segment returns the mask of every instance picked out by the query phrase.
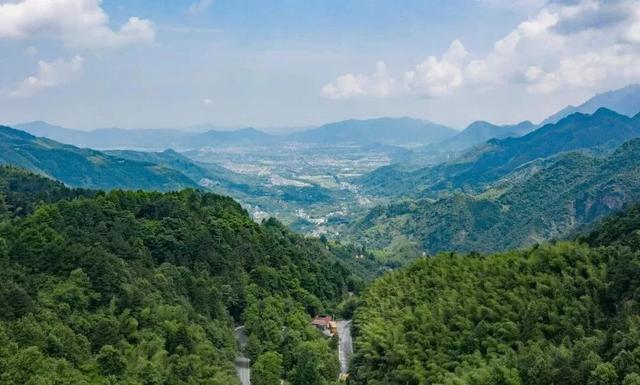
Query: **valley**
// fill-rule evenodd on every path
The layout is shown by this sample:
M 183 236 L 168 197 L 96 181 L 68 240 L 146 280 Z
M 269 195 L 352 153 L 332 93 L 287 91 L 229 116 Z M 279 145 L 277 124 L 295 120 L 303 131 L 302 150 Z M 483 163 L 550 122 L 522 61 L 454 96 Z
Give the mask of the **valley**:
M 241 199 L 256 219 L 260 220 L 270 216 L 276 216 L 297 230 L 317 235 L 335 233 L 336 225 L 346 222 L 355 215 L 373 206 L 376 200 L 361 193 L 360 187 L 353 183 L 354 179 L 392 162 L 392 158 L 389 153 L 373 148 L 365 148 L 355 145 L 339 145 L 331 146 L 312 144 L 286 143 L 281 145 L 262 147 L 223 148 L 209 147 L 195 151 L 188 151 L 183 154 L 196 162 L 218 164 L 233 172 L 253 181 L 274 194 L 277 200 L 274 201 L 273 196 L 260 197 L 250 196 Z
M 166 384 L 198 379 L 212 385 L 332 384 L 402 384 L 411 383 L 492 384 L 514 378 L 533 385 L 538 377 L 557 384 L 566 376 L 557 372 L 562 363 L 529 364 L 534 350 L 548 356 L 565 350 L 577 360 L 585 359 L 576 345 L 594 343 L 600 355 L 590 357 L 589 368 L 570 366 L 582 383 L 613 366 L 620 378 L 633 379 L 633 366 L 621 366 L 625 349 L 609 345 L 602 336 L 612 322 L 636 323 L 621 310 L 628 291 L 636 286 L 619 267 L 635 258 L 638 208 L 631 205 L 640 200 L 640 113 L 629 117 L 602 106 L 589 113 L 574 112 L 542 127 L 527 123 L 505 126 L 476 121 L 460 134 L 426 121 L 402 119 L 340 122 L 285 136 L 269 135 L 253 129 L 198 133 L 165 133 L 176 147 L 88 149 L 54 140 L 70 133 L 49 127 L 48 138 L 2 125 L 0 133 L 0 223 L 1 305 L 6 311 L 0 319 L 0 367 L 5 373 L 0 381 L 25 382 L 24 359 L 31 359 L 34 376 L 64 378 L 80 384 L 102 377 L 144 383 L 149 377 Z M 399 135 L 357 140 L 368 123 L 377 130 L 399 130 Z M 324 314 L 336 316 L 320 329 L 310 318 Z M 415 129 L 436 131 L 416 142 L 412 136 Z M 620 330 L 635 347 L 634 325 Z M 27 345 L 13 325 L 21 325 L 31 336 Z M 552 297 L 548 288 L 561 288 L 564 296 Z M 134 132 L 137 141 L 156 132 Z M 574 304 L 574 291 L 589 309 Z M 610 298 L 616 309 L 608 309 L 601 298 Z M 129 133 L 119 132 L 118 142 L 127 142 Z M 627 283 L 618 288 L 614 282 L 619 276 Z M 519 317 L 530 310 L 537 318 Z M 510 300 L 500 305 L 495 300 L 503 296 Z
M 632 100 L 640 101 L 640 86 L 631 86 L 594 97 L 568 114 L 566 109 L 550 118 L 543 127 L 527 122 L 502 126 L 480 121 L 470 124 L 462 133 L 428 121 L 405 118 L 392 118 L 341 121 L 289 134 L 269 134 L 256 129 L 188 131 L 173 129 L 136 130 L 106 129 L 79 131 L 40 122 L 17 125 L 35 135 L 46 134 L 48 139 L 25 136 L 20 130 L 5 130 L 5 136 L 24 149 L 20 151 L 6 149 L 4 163 L 20 165 L 56 178 L 73 187 L 176 190 L 182 188 L 198 188 L 234 197 L 258 222 L 274 216 L 296 231 L 311 235 L 348 240 L 374 252 L 381 259 L 402 260 L 411 256 L 448 250 L 500 251 L 561 236 L 635 200 L 634 186 L 626 193 L 597 199 L 614 199 L 601 209 L 598 202 L 588 203 L 597 214 L 585 213 L 570 214 L 545 213 L 542 220 L 532 221 L 533 209 L 541 196 L 522 204 L 527 207 L 507 211 L 535 189 L 550 189 L 560 176 L 553 173 L 567 153 L 576 152 L 592 157 L 581 161 L 586 164 L 605 158 L 625 142 L 640 136 L 640 115 L 626 116 L 606 107 L 634 112 Z M 507 243 L 496 242 L 484 231 L 500 233 L 501 226 L 511 226 L 510 214 L 520 218 L 528 225 L 518 227 L 521 234 Z M 553 207 L 578 207 L 593 182 L 586 181 L 582 186 L 563 186 L 564 202 Z M 66 160 L 53 163 L 49 154 L 53 151 L 75 162 L 83 156 L 85 165 L 74 169 L 84 175 L 73 175 L 61 166 Z M 635 170 L 613 170 L 610 166 L 592 178 L 611 178 L 624 171 L 629 177 Z M 51 140 L 69 140 L 77 146 L 94 145 L 96 150 L 81 149 Z M 483 223 L 462 218 L 477 217 L 481 213 L 486 219 Z M 127 162 L 106 171 L 119 158 Z M 87 179 L 86 174 L 102 177 L 105 181 Z M 576 164 L 576 171 L 586 175 L 584 166 Z M 453 216 L 452 221 L 442 222 L 439 218 Z M 23 153 L 30 150 L 28 159 Z
M 640 0 L 544 0 L 350 1 L 233 0 L 0 0 L 0 385 L 640 385 Z

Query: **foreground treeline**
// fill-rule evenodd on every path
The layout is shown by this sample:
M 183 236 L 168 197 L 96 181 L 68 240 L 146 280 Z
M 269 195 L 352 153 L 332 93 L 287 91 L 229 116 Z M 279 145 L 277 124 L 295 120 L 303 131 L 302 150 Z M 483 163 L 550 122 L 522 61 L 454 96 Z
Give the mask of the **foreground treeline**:
M 355 324 L 357 328 L 356 355 L 352 363 L 353 383 L 373 385 L 391 384 L 502 385 L 638 385 L 640 379 L 640 206 L 605 222 L 590 235 L 576 242 L 566 242 L 535 247 L 529 250 L 486 256 L 445 254 L 422 260 L 379 280 L 367 291 L 356 314 Z
M 108 193 L 72 190 L 58 183 L 12 168 L 0 168 L 0 384 L 56 385 L 61 384 L 196 384 L 227 385 L 238 384 L 232 362 L 238 353 L 233 329 L 236 325 L 246 323 L 256 385 L 269 385 L 283 377 L 295 385 L 325 384 L 337 378 L 338 362 L 333 348 L 309 324 L 310 314 L 322 312 L 359 285 L 336 255 L 347 251 L 293 234 L 273 219 L 258 226 L 233 199 L 187 190 L 177 193 L 112 192 Z

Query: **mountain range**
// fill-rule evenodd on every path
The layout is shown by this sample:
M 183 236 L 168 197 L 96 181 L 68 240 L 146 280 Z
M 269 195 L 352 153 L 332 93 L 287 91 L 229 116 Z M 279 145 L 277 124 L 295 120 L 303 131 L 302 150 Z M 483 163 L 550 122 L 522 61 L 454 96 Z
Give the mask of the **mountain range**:
M 458 132 L 445 126 L 427 121 L 403 117 L 404 118 L 383 118 L 364 120 L 348 120 L 324 125 L 320 127 L 293 134 L 287 137 L 287 140 L 322 144 L 341 143 L 351 143 L 361 145 L 367 145 L 378 143 L 389 145 L 415 145 L 435 143 L 454 136 Z
M 88 131 L 71 129 L 39 121 L 15 125 L 15 127 L 35 135 L 82 147 L 101 149 L 135 149 L 159 151 L 171 148 L 179 151 L 198 149 L 207 147 L 248 145 L 261 146 L 295 142 L 328 145 L 369 145 L 377 143 L 391 145 L 425 145 L 437 142 L 455 135 L 457 131 L 447 127 L 426 121 L 408 118 L 381 118 L 366 120 L 349 120 L 328 124 L 298 132 L 281 135 L 273 135 L 254 128 L 247 128 L 231 130 L 221 130 L 211 129 L 201 132 L 197 132 L 173 129 L 139 129 L 105 128 Z
M 576 112 L 591 114 L 603 107 L 631 117 L 640 113 L 640 85 L 631 85 L 624 88 L 599 94 L 577 107 L 569 106 L 556 113 L 537 126 L 527 121 L 511 125 L 497 125 L 483 121 L 477 121 L 460 131 L 429 121 L 404 117 L 400 118 L 383 118 L 360 120 L 350 119 L 288 133 L 284 131 L 279 135 L 270 134 L 254 128 L 232 129 L 222 129 L 207 125 L 170 129 L 142 129 L 102 128 L 89 131 L 66 128 L 41 121 L 18 124 L 13 127 L 32 134 L 72 145 L 97 149 L 136 149 L 152 151 L 160 151 L 171 148 L 179 151 L 206 147 L 244 145 L 273 145 L 277 143 L 297 142 L 330 145 L 354 144 L 364 146 L 375 144 L 402 146 L 427 146 L 418 150 L 418 157 L 430 157 L 436 160 L 443 159 L 442 154 L 458 153 L 489 140 L 521 136 L 549 123 L 555 123 Z M 434 158 L 433 153 L 440 154 Z
M 416 197 L 437 196 L 440 192 L 455 190 L 471 192 L 477 192 L 531 162 L 543 158 L 552 157 L 565 152 L 581 150 L 597 153 L 609 151 L 629 140 L 640 136 L 640 114 L 633 118 L 622 115 L 602 107 L 592 115 L 576 113 L 561 120 L 556 124 L 548 124 L 522 137 L 499 139 L 493 139 L 480 146 L 475 147 L 450 162 L 417 170 L 407 171 L 393 165 L 381 168 L 360 178 L 356 181 L 363 189 L 373 195 L 392 196 L 409 196 Z
M 578 106 L 568 106 L 543 121 L 540 125 L 542 126 L 549 123 L 555 123 L 567 116 L 577 112 L 588 114 L 592 114 L 598 109 L 604 107 L 615 111 L 621 114 L 629 116 L 633 116 L 640 113 L 640 84 L 634 84 L 623 88 L 598 94 L 588 100 L 584 103 Z
M 501 139 L 511 137 L 518 137 L 529 133 L 538 127 L 529 121 L 525 121 L 514 125 L 497 125 L 484 121 L 476 121 L 471 124 L 461 132 L 456 135 L 437 144 L 432 146 L 433 150 L 454 152 L 458 151 L 462 151 L 492 139 Z
M 431 253 L 456 250 L 461 252 L 476 251 L 485 253 L 512 249 L 541 242 L 556 237 L 562 237 L 581 225 L 589 224 L 606 215 L 621 209 L 627 204 L 640 200 L 640 139 L 635 139 L 622 145 L 612 154 L 603 158 L 576 152 L 560 155 L 547 164 L 541 164 L 526 178 L 501 183 L 479 195 L 472 195 L 460 193 L 436 200 L 407 200 L 375 208 L 353 224 L 349 232 L 357 240 L 365 244 L 370 249 L 385 249 L 385 256 L 417 255 L 421 249 Z
M 41 121 L 36 121 L 17 125 L 15 127 L 35 135 L 81 147 L 85 147 L 103 150 L 114 149 L 137 149 L 149 151 L 161 151 L 167 149 L 184 150 L 218 145 L 222 146 L 254 144 L 268 144 L 273 140 L 273 136 L 258 130 L 251 128 L 232 130 L 224 130 L 209 129 L 203 132 L 174 129 L 140 129 L 104 128 L 88 131 L 71 129 L 54 125 Z
M 601 108 L 605 108 L 627 116 L 634 116 L 640 112 L 640 85 L 631 85 L 623 88 L 596 95 L 577 107 L 569 106 L 554 114 L 538 125 L 525 121 L 512 125 L 497 125 L 484 121 L 477 121 L 472 123 L 461 132 L 454 136 L 432 145 L 426 147 L 423 152 L 446 154 L 449 157 L 454 156 L 477 145 L 484 143 L 492 139 L 500 139 L 520 137 L 548 124 L 558 122 L 564 118 L 577 112 L 591 115 Z M 436 160 L 442 160 L 442 157 L 437 157 Z
M 17 166 L 42 174 L 63 182 L 69 186 L 97 189 L 111 189 L 115 188 L 156 190 L 165 191 L 198 186 L 192 180 L 183 174 L 173 169 L 149 162 L 128 160 L 90 149 L 83 149 L 59 143 L 49 139 L 36 137 L 25 132 L 6 127 L 0 125 L 0 164 L 5 164 Z

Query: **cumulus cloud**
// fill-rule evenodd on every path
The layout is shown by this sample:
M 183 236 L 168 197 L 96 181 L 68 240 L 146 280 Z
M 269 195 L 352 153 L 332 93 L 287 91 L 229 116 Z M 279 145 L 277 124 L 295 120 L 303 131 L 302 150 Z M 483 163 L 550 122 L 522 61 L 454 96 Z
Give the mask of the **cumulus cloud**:
M 390 74 L 384 62 L 377 62 L 375 72 L 369 75 L 353 74 L 347 74 L 340 76 L 333 82 L 322 87 L 321 94 L 325 97 L 331 99 L 348 99 L 356 97 L 367 96 L 381 98 L 391 95 L 393 91 L 395 80 Z
M 502 38 L 495 42 L 491 50 L 483 55 L 469 55 L 460 41 L 454 41 L 440 59 L 430 56 L 412 70 L 405 73 L 405 91 L 415 95 L 431 97 L 446 94 L 463 87 L 488 89 L 508 85 L 522 86 L 531 93 L 552 93 L 569 87 L 595 89 L 640 81 L 640 0 L 552 0 L 541 2 L 537 11 Z M 345 75 L 339 78 L 342 87 L 335 82 L 325 87 L 325 94 L 340 98 L 367 93 L 362 90 L 360 78 L 354 75 Z M 477 0 L 497 6 L 507 2 L 496 0 Z
M 459 40 L 455 40 L 440 60 L 433 56 L 428 57 L 424 62 L 416 66 L 414 70 L 405 73 L 405 85 L 410 92 L 426 97 L 446 94 L 461 86 L 463 82 L 463 64 L 468 54 L 464 46 Z
M 82 57 L 76 56 L 67 61 L 61 59 L 51 62 L 40 61 L 38 64 L 38 70 L 37 74 L 30 76 L 23 81 L 13 90 L 6 95 L 13 98 L 25 98 L 38 93 L 46 89 L 58 86 L 67 83 L 76 79 L 82 75 L 84 62 Z
M 101 7 L 101 0 L 22 0 L 16 2 L 0 3 L 0 38 L 22 39 L 42 36 L 60 39 L 68 46 L 76 48 L 91 48 L 118 47 L 130 44 L 154 41 L 155 31 L 152 22 L 148 20 L 132 17 L 117 30 L 113 30 L 108 26 L 109 17 Z
M 213 0 L 200 0 L 193 3 L 188 7 L 187 12 L 188 13 L 192 15 L 197 15 L 205 12 L 211 8 L 214 2 Z
M 640 4 L 634 0 L 582 0 L 568 1 L 564 0 L 551 3 L 540 11 L 536 16 L 524 22 L 502 39 L 496 42 L 492 51 L 483 58 L 472 61 L 467 67 L 465 74 L 469 83 L 501 84 L 506 83 L 523 83 L 529 91 L 544 93 L 554 92 L 564 87 L 595 87 L 608 81 L 637 81 L 640 74 L 638 67 L 640 60 L 640 39 L 636 40 L 636 33 L 640 27 Z

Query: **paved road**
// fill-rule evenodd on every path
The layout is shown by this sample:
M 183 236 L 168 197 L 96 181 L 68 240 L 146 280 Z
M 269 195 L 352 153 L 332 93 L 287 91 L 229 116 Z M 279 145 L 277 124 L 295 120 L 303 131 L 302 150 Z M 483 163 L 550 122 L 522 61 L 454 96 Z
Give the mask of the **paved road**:
M 236 358 L 235 363 L 235 367 L 239 378 L 242 385 L 250 385 L 250 360 L 244 356 L 243 352 L 242 352 L 245 347 L 247 342 L 247 338 L 245 333 L 244 326 L 240 326 L 234 330 L 236 339 L 238 343 L 240 350 L 240 356 Z
M 342 321 L 337 321 L 337 331 L 339 339 L 339 344 L 338 348 L 339 352 L 339 357 L 341 374 L 347 374 L 349 367 L 349 361 L 353 352 L 352 340 L 351 333 L 351 320 L 346 320 Z
M 242 385 L 251 385 L 250 376 L 250 360 L 246 358 L 242 357 L 238 357 L 235 361 L 235 365 L 238 376 Z

